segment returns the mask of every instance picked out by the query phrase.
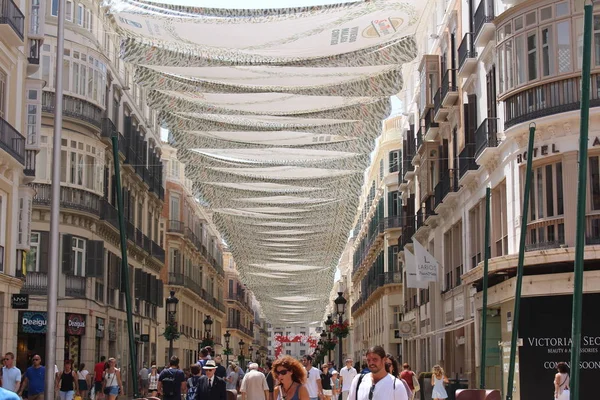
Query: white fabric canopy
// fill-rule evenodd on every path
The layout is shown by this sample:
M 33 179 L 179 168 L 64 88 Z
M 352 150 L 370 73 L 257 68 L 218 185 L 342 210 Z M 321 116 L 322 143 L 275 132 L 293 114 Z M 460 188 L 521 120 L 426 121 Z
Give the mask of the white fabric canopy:
M 186 176 L 193 181 L 200 197 L 213 210 L 213 219 L 236 260 L 242 280 L 252 289 L 268 320 L 274 324 L 311 324 L 322 319 L 332 286 L 334 273 L 357 209 L 364 169 L 368 166 L 375 139 L 381 132 L 381 122 L 390 112 L 389 98 L 402 88 L 401 67 L 417 55 L 414 33 L 427 2 L 415 0 L 375 0 L 322 6 L 251 10 L 209 9 L 135 0 L 109 0 L 109 11 L 113 13 L 122 38 L 122 58 L 136 65 L 136 81 L 147 88 L 149 105 L 160 111 L 161 123 L 169 127 L 171 144 L 178 149 L 178 158 L 186 164 Z

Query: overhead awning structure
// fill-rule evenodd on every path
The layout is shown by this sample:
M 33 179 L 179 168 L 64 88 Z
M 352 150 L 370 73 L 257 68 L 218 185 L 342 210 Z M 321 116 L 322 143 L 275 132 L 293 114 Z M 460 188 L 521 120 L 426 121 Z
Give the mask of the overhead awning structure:
M 365 168 L 384 119 L 390 112 L 389 96 L 397 94 L 402 87 L 401 66 L 416 57 L 417 51 L 413 35 L 427 2 L 416 0 L 378 0 L 312 7 L 248 10 L 232 10 L 192 7 L 131 0 L 114 0 L 108 5 L 122 36 L 122 58 L 136 65 L 136 81 L 148 88 L 150 105 L 160 111 L 161 120 L 167 125 L 181 161 L 187 164 L 186 174 L 194 183 L 200 197 L 211 206 L 215 221 L 234 256 L 244 282 L 253 290 L 271 324 L 311 324 L 322 319 L 332 286 L 335 269 L 346 242 L 357 207 Z

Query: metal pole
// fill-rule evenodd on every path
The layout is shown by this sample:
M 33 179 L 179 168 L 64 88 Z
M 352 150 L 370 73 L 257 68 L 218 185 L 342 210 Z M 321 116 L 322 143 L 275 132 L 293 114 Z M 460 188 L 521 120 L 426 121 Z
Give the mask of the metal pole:
M 532 172 L 533 149 L 534 145 L 535 129 L 535 124 L 532 123 L 529 128 L 529 139 L 527 156 L 527 160 L 523 198 L 523 202 L 520 237 L 518 263 L 516 281 L 515 306 L 514 307 L 512 329 L 510 356 L 506 400 L 512 400 L 513 396 L 515 367 L 518 333 L 520 309 L 523 274 L 526 236 L 529 206 L 530 191 Z
M 574 273 L 574 286 L 572 320 L 572 331 L 570 388 L 572 400 L 579 400 L 580 387 L 579 383 L 580 373 L 580 355 L 582 328 L 582 323 L 584 263 L 586 194 L 588 146 L 590 82 L 592 23 L 593 4 L 585 4 L 584 9 L 584 27 L 581 96 L 579 153 L 579 169 L 577 201 Z
M 59 262 L 60 256 L 59 251 L 60 235 L 59 230 L 60 208 L 60 181 L 61 159 L 61 138 L 63 114 L 63 64 L 64 40 L 65 0 L 58 0 L 57 43 L 55 91 L 55 112 L 54 121 L 51 190 L 52 195 L 51 202 L 50 230 L 49 235 L 50 242 L 48 274 L 47 316 L 46 347 L 45 361 L 46 365 L 44 399 L 54 399 L 55 378 L 54 367 L 56 363 L 57 314 L 59 271 Z
M 488 186 L 486 189 L 486 198 L 485 231 L 484 235 L 485 247 L 484 251 L 483 280 L 482 319 L 481 338 L 480 342 L 481 350 L 480 373 L 480 389 L 485 389 L 486 383 L 486 358 L 487 348 L 486 344 L 487 334 L 487 316 L 488 294 L 488 267 L 490 256 L 490 204 L 491 190 Z
M 169 341 L 169 350 L 168 348 L 169 360 L 170 360 L 173 355 L 173 341 L 172 337 Z
M 119 151 L 118 146 L 118 136 L 111 136 L 112 143 L 115 177 L 119 224 L 121 247 L 122 262 L 121 266 L 125 283 L 125 290 L 126 308 L 130 358 L 131 368 L 132 385 L 134 398 L 139 397 L 137 375 L 137 362 L 133 323 L 133 318 L 131 300 L 131 292 L 129 271 L 127 255 L 127 241 L 124 216 L 120 171 Z
M 341 335 L 339 336 L 338 351 L 338 369 L 339 367 L 339 366 L 343 365 L 343 361 L 342 359 L 343 355 L 342 342 L 343 339 Z M 343 315 L 341 314 L 339 314 L 339 324 L 342 325 L 343 323 Z

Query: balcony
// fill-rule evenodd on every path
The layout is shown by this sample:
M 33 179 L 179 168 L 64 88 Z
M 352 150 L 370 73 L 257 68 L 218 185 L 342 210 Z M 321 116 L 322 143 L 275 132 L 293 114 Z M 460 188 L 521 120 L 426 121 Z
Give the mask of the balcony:
M 252 329 L 250 329 L 244 326 L 238 321 L 229 321 L 228 319 L 227 324 L 227 329 L 235 329 L 242 332 L 248 336 L 253 337 L 254 335 Z
M 434 121 L 434 109 L 430 109 L 426 114 L 424 118 L 424 139 L 428 141 L 435 140 L 439 131 L 439 124 Z
M 101 128 L 103 112 L 98 106 L 84 100 L 66 95 L 63 95 L 63 113 L 64 117 L 73 119 L 85 122 L 99 129 Z M 44 91 L 42 98 L 42 111 L 47 113 L 54 114 L 55 112 L 55 93 L 46 91 Z
M 445 71 L 443 76 L 441 85 L 434 98 L 434 122 L 445 122 L 450 110 L 450 107 L 453 106 L 458 98 L 458 94 L 456 82 L 456 69 L 450 69 Z
M 235 293 L 228 293 L 227 300 L 231 301 L 235 301 L 242 305 L 245 309 L 251 312 L 253 312 L 251 307 L 246 300 L 245 296 L 241 294 Z
M 48 291 L 48 277 L 46 272 L 35 272 L 29 271 L 25 276 L 25 281 L 22 287 L 21 292 L 22 293 L 37 295 L 47 295 Z M 41 260 L 41 262 L 48 262 L 45 260 Z
M 475 49 L 473 41 L 473 34 L 469 32 L 464 36 L 460 45 L 458 49 L 458 77 L 465 78 L 471 75 L 475 70 L 477 63 L 477 59 L 478 55 Z
M 414 221 L 414 217 L 410 217 L 412 218 L 407 218 L 407 225 L 403 226 L 402 230 L 402 234 L 399 240 L 400 247 L 399 251 L 402 251 L 406 245 L 411 243 L 412 241 L 412 236 L 413 236 L 415 232 Z
M 25 162 L 24 175 L 27 177 L 33 178 L 35 177 L 36 155 L 37 152 L 34 150 L 26 150 L 25 153 Z
M 42 39 L 34 39 L 28 38 L 29 46 L 29 53 L 27 58 L 28 62 L 27 69 L 27 73 L 30 75 L 38 71 L 39 70 L 41 45 Z
M 494 5 L 493 0 L 481 0 L 476 10 L 473 18 L 474 26 L 474 45 L 477 47 L 484 47 L 489 41 L 493 40 L 495 32 L 495 26 L 493 22 L 494 18 Z
M 392 217 L 387 217 L 382 220 L 384 221 L 380 221 L 380 224 L 382 224 L 382 230 L 385 231 L 400 229 L 405 225 L 405 220 L 407 219 L 403 216 L 390 216 Z
M 172 233 L 183 235 L 184 233 L 184 224 L 182 221 L 174 220 L 168 220 L 167 223 L 167 232 Z
M 600 244 L 600 214 L 595 214 L 591 215 L 586 215 L 586 245 L 596 245 Z
M 475 143 L 467 143 L 464 148 L 459 155 L 459 180 L 463 178 L 466 175 L 468 171 L 473 170 L 477 170 L 478 166 L 475 160 Z
M 454 193 L 459 190 L 458 179 L 458 169 L 449 169 L 441 174 L 441 178 L 435 188 L 435 208 L 437 208 L 446 198 L 450 193 Z
M 112 205 L 105 199 L 101 199 L 100 204 L 100 219 L 105 221 L 112 225 L 115 229 L 119 230 L 118 212 L 116 208 Z
M 359 298 L 352 306 L 352 312 L 353 314 L 363 306 L 367 301 L 378 289 L 388 285 L 395 285 L 402 284 L 402 273 L 400 272 L 389 271 L 385 273 L 375 276 L 372 282 L 369 282 L 361 293 Z
M 14 2 L 13 0 L 0 0 L 0 38 L 11 46 L 17 47 L 23 45 L 24 37 L 24 15 L 19 8 Z
M 101 204 L 99 196 L 93 193 L 80 189 L 60 186 L 60 207 L 66 209 L 74 210 L 84 212 L 98 216 L 100 216 L 100 206 Z M 32 187 L 36 192 L 33 199 L 33 204 L 39 206 L 45 206 L 49 207 L 51 204 L 51 185 L 47 184 L 33 183 Z
M 67 296 L 79 298 L 86 298 L 86 278 L 81 276 L 65 275 L 65 295 Z
M 4 266 L 5 252 L 5 247 L 0 245 L 0 270 L 1 272 L 5 272 Z
M 164 264 L 165 260 L 165 250 L 160 245 L 155 242 L 151 240 L 150 245 L 150 254 L 155 258 Z
M 527 224 L 527 236 L 526 240 L 525 251 L 548 250 L 546 249 L 558 248 L 565 243 L 564 224 L 564 217 L 559 217 L 548 220 L 548 219 Z
M 479 157 L 486 148 L 494 148 L 498 146 L 499 142 L 497 136 L 497 118 L 486 118 L 480 125 L 477 129 L 475 133 L 475 160 Z
M 0 117 L 0 147 L 9 154 L 23 166 L 25 163 L 25 138 L 13 127 L 6 121 Z
M 417 132 L 416 137 L 416 151 L 419 152 L 420 152 L 421 149 L 423 144 L 423 135 L 422 133 L 424 128 L 421 126 Z
M 505 130 L 515 125 L 551 115 L 572 111 L 580 109 L 581 80 L 581 76 L 577 76 L 552 82 L 542 83 L 536 86 L 531 86 L 527 89 L 508 97 L 504 100 L 505 104 Z M 596 107 L 600 106 L 599 73 L 591 74 L 591 88 L 590 107 Z

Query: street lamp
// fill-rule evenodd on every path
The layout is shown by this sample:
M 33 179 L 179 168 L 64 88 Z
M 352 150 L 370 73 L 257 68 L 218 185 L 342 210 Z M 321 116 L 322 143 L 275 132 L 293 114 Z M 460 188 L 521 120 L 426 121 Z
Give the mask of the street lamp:
M 343 292 L 338 292 L 338 297 L 334 301 L 336 307 L 336 311 L 338 316 L 338 321 L 340 325 L 343 324 L 343 316 L 345 312 L 345 309 L 347 301 L 343 296 Z M 342 344 L 342 336 L 339 334 L 338 353 L 339 358 L 338 363 L 339 366 L 343 365 L 343 361 L 342 359 L 343 355 Z
M 256 350 L 256 360 L 259 365 L 263 363 L 262 362 L 260 350 Z
M 329 346 L 328 342 L 327 341 L 327 333 L 323 330 L 320 335 L 320 341 L 324 350 Z M 329 356 L 328 361 L 331 361 L 331 359 Z
M 169 361 L 173 354 L 173 344 L 174 336 L 177 330 L 176 313 L 177 315 L 177 305 L 179 301 L 175 296 L 175 291 L 170 291 L 170 296 L 166 299 L 167 319 L 167 323 L 169 331 L 169 351 L 168 349 Z
M 238 343 L 240 350 L 240 360 L 241 358 L 240 365 L 242 365 L 243 366 L 245 358 L 244 355 L 244 347 L 245 343 L 242 338 Z
M 211 334 L 211 327 L 213 323 L 213 322 L 210 315 L 207 315 L 206 319 L 203 321 L 205 332 L 205 337 L 206 339 L 210 339 L 212 337 Z
M 328 339 L 331 341 L 331 327 L 334 323 L 333 319 L 331 314 L 329 314 L 326 321 L 324 323 L 326 327 Z M 328 356 L 330 363 L 332 359 L 331 356 L 331 350 L 329 350 L 328 352 Z
M 231 351 L 231 350 L 229 347 L 231 336 L 230 332 L 227 330 L 224 336 L 226 347 L 226 358 L 227 366 L 229 366 L 229 355 Z

